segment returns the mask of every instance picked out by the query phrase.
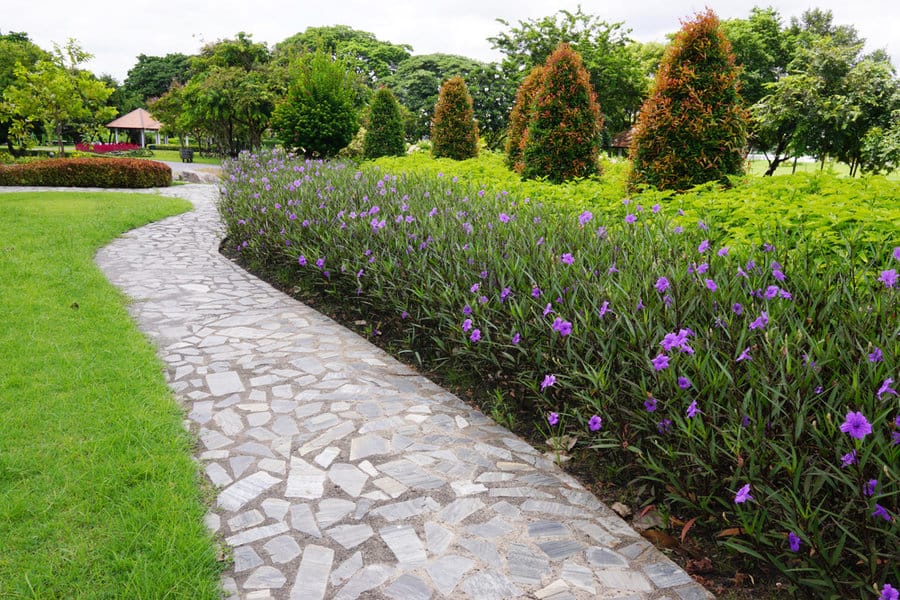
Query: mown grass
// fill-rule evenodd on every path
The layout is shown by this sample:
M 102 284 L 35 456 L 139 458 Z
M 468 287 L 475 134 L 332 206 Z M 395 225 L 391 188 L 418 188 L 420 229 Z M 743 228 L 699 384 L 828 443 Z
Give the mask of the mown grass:
M 148 195 L 80 193 L 0 193 L 0 356 L 4 357 L 0 377 L 0 573 L 0 598 L 217 598 L 219 585 L 215 546 L 202 521 L 204 511 L 197 469 L 190 457 L 191 439 L 181 426 L 182 415 L 165 384 L 155 352 L 128 317 L 123 297 L 106 281 L 92 260 L 96 251 L 124 231 L 188 209 L 187 202 Z

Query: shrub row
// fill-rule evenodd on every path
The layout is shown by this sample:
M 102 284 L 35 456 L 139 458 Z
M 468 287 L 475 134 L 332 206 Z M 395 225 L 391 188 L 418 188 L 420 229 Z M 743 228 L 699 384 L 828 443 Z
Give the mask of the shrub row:
M 706 531 L 723 531 L 723 545 L 780 569 L 805 596 L 870 598 L 873 587 L 900 581 L 900 470 L 900 408 L 895 381 L 900 363 L 899 241 L 890 234 L 870 243 L 847 234 L 835 244 L 823 244 L 800 229 L 783 230 L 762 221 L 746 238 L 731 237 L 712 216 L 679 210 L 677 200 L 658 194 L 573 210 L 442 176 L 392 174 L 321 162 L 290 163 L 280 154 L 244 157 L 229 165 L 220 206 L 230 245 L 248 263 L 280 271 L 293 270 L 294 283 L 367 313 L 367 319 L 399 327 L 416 355 L 477 378 L 507 401 L 531 410 L 533 424 L 558 441 L 566 433 L 581 440 L 573 452 L 601 460 L 611 478 L 623 484 L 639 479 L 651 501 L 685 521 L 694 516 Z
M 148 144 L 147 146 L 150 150 L 169 151 L 179 151 L 183 148 L 187 148 L 186 146 L 182 146 L 178 144 Z M 191 145 L 189 148 L 198 153 L 202 150 L 198 145 Z
M 61 158 L 18 165 L 0 166 L 0 186 L 53 186 L 76 187 L 121 188 L 139 188 L 162 187 L 171 185 L 172 175 L 170 166 L 158 162 L 126 158 Z

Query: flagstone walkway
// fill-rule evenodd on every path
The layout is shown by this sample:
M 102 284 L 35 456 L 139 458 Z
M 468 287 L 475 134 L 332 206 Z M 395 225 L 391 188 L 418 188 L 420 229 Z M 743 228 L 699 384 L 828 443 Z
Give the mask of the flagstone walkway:
M 231 598 L 337 599 L 378 598 L 398 600 L 531 598 L 561 600 L 582 598 L 676 600 L 704 599 L 713 597 L 573 479 L 520 439 L 360 337 L 238 268 L 218 253 L 221 227 L 215 208 L 216 187 L 190 184 L 161 191 L 167 195 L 187 197 L 197 206 L 195 211 L 132 231 L 99 252 L 96 260 L 109 279 L 135 301 L 129 307 L 140 328 L 152 339 L 166 365 L 167 378 L 199 439 L 199 459 L 218 496 L 206 522 L 233 551 L 233 564 L 224 577 L 224 587 Z

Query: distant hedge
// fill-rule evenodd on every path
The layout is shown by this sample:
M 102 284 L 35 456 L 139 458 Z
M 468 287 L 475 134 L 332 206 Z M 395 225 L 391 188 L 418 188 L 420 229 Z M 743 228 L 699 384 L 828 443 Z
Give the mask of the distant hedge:
M 178 144 L 148 144 L 147 146 L 150 150 L 169 151 L 178 151 L 182 149 L 182 146 Z M 196 145 L 191 145 L 189 148 L 199 153 L 201 150 L 200 146 Z M 187 149 L 187 146 L 183 147 Z
M 61 158 L 18 165 L 0 166 L 0 186 L 53 186 L 76 187 L 121 188 L 145 188 L 170 186 L 172 181 L 172 172 L 169 166 L 159 162 L 127 158 Z

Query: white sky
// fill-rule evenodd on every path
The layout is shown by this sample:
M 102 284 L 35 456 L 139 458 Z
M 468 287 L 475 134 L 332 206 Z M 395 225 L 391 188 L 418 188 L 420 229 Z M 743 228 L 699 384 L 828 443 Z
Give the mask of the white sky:
M 204 43 L 234 36 L 239 30 L 252 34 L 254 40 L 272 45 L 308 27 L 339 24 L 374 33 L 380 40 L 412 45 L 414 54 L 441 53 L 458 54 L 485 61 L 499 60 L 501 56 L 486 39 L 506 29 L 495 20 L 500 17 L 515 25 L 520 21 L 555 14 L 559 9 L 575 10 L 580 3 L 585 13 L 596 15 L 609 22 L 622 22 L 632 30 L 631 38 L 641 41 L 665 41 L 665 35 L 679 29 L 679 21 L 709 6 L 722 18 L 746 18 L 755 3 L 737 0 L 623 0 L 615 2 L 594 0 L 561 0 L 551 3 L 538 0 L 221 0 L 0 0 L 0 32 L 25 31 L 38 46 L 50 49 L 53 42 L 64 44 L 69 37 L 77 39 L 85 50 L 96 56 L 87 66 L 97 75 L 109 74 L 122 81 L 140 53 L 158 57 L 172 52 L 195 54 Z M 895 0 L 761 0 L 759 6 L 775 6 L 785 22 L 810 8 L 831 9 L 836 24 L 852 24 L 867 41 L 866 50 L 887 49 L 896 65 L 900 64 L 900 3 Z

